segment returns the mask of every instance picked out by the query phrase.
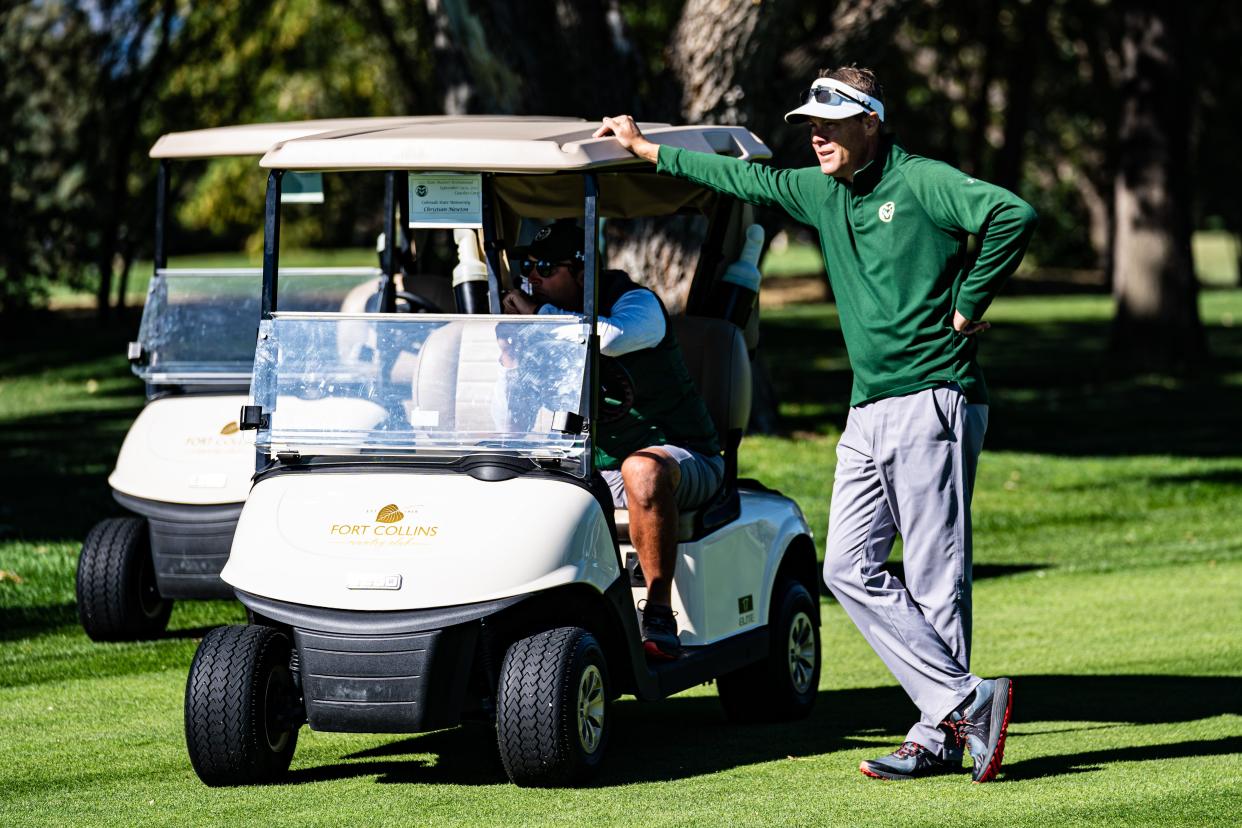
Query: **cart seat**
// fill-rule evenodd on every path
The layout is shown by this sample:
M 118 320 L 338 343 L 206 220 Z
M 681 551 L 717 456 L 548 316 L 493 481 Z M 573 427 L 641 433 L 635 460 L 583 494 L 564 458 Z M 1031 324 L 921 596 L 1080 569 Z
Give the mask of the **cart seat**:
M 458 323 L 450 323 L 431 332 L 424 343 L 412 370 L 412 403 L 423 411 L 438 412 L 439 427 L 447 430 L 489 432 L 495 429 L 491 404 L 500 370 L 500 352 L 493 329 L 489 326 Z
M 678 539 L 685 541 L 700 537 L 735 519 L 740 512 L 740 502 L 737 492 L 737 451 L 751 408 L 751 368 L 743 332 L 728 320 L 707 317 L 679 316 L 670 319 L 682 351 L 686 366 L 708 408 L 724 449 L 725 479 L 719 491 L 701 508 L 680 513 Z M 615 517 L 619 543 L 629 543 L 629 510 L 616 510 Z
M 453 296 L 450 282 L 447 278 L 426 274 L 419 274 L 412 276 L 398 276 L 398 288 L 411 291 L 421 299 L 428 301 L 440 312 L 453 308 Z M 343 322 L 338 329 L 338 351 L 342 361 L 358 361 L 361 354 L 374 349 L 376 345 L 374 334 L 365 322 Z M 340 312 L 357 314 L 375 312 L 379 306 L 379 280 L 372 278 L 354 287 L 343 299 L 340 308 Z M 416 353 L 409 351 L 400 351 L 389 373 L 389 380 L 394 383 L 405 384 L 412 381 L 417 359 Z

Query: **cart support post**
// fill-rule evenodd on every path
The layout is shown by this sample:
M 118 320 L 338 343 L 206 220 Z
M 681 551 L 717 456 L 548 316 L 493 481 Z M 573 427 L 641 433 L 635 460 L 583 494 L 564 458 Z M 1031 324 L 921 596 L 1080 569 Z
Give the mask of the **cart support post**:
M 584 286 L 583 307 L 585 320 L 589 327 L 586 374 L 583 393 L 589 405 L 584 406 L 589 425 L 586 456 L 586 470 L 588 478 L 594 473 L 594 449 L 598 402 L 597 383 L 595 379 L 599 371 L 599 342 L 597 330 L 598 312 L 599 260 L 598 242 L 599 230 L 598 203 L 599 187 L 595 173 L 586 173 L 584 177 Z
M 388 171 L 385 176 L 384 217 L 384 248 L 381 259 L 381 268 L 382 272 L 380 308 L 381 312 L 389 313 L 395 310 L 396 287 L 395 283 L 397 238 L 396 225 L 396 188 L 397 171 Z
M 397 210 L 397 229 L 401 244 L 396 255 L 394 274 L 398 272 L 404 276 L 413 277 L 414 273 L 412 267 L 416 261 L 417 251 L 414 244 L 413 235 L 409 226 L 409 172 L 398 171 L 395 183 L 396 187 L 395 197 Z M 404 284 L 406 290 L 411 290 L 411 282 Z
M 482 195 L 481 216 L 484 241 L 484 248 L 488 277 L 489 312 L 493 314 L 501 314 L 501 290 L 499 277 L 500 267 L 498 236 L 496 231 L 495 216 L 493 207 L 494 189 L 491 175 L 484 173 L 482 180 Z
M 281 189 L 284 171 L 274 169 L 269 172 L 266 195 L 264 234 L 263 277 L 261 304 L 261 318 L 268 320 L 277 309 L 277 280 L 279 245 Z
M 154 270 L 157 272 L 167 267 L 166 241 L 167 211 L 167 205 L 169 189 L 169 165 L 167 159 L 161 159 L 158 167 L 156 183 L 155 228 L 155 234 L 153 256 Z

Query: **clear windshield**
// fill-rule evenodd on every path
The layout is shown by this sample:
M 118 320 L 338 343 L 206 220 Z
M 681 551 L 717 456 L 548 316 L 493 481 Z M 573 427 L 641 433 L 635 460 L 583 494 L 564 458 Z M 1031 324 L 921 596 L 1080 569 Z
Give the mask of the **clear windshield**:
M 570 469 L 582 473 L 586 436 L 561 432 L 567 414 L 583 415 L 583 388 L 587 351 L 585 326 L 574 316 L 507 317 L 415 314 L 305 314 L 281 312 L 261 325 L 252 389 L 253 400 L 270 417 L 256 443 L 274 454 L 292 450 L 304 455 L 415 455 L 451 458 L 477 453 L 502 454 L 565 461 Z
M 142 359 L 133 369 L 138 376 L 151 384 L 247 384 L 252 373 L 256 333 L 259 319 L 262 272 L 257 268 L 225 268 L 217 269 L 158 269 L 150 285 L 139 331 Z M 291 310 L 360 312 L 373 309 L 368 303 L 377 293 L 380 270 L 369 267 L 347 268 L 285 268 L 280 271 L 280 306 Z

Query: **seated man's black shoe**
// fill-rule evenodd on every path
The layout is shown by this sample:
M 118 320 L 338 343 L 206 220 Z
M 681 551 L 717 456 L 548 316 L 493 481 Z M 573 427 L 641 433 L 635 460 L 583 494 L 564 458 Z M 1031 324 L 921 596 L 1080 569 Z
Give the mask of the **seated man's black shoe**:
M 907 741 L 891 754 L 880 758 L 862 761 L 859 767 L 860 772 L 869 777 L 890 780 L 907 780 L 951 773 L 961 772 L 960 760 L 946 760 L 940 758 L 918 743 Z
M 674 611 L 669 607 L 652 605 L 647 602 L 642 608 L 641 634 L 643 647 L 649 661 L 671 661 L 680 657 L 681 651 Z
M 1012 711 L 1012 684 L 1009 678 L 1000 678 L 993 680 L 984 680 L 958 709 L 952 713 L 946 723 L 955 733 L 959 744 L 964 744 L 973 759 L 972 780 L 977 783 L 988 782 L 995 778 L 1002 764 L 1007 729 Z

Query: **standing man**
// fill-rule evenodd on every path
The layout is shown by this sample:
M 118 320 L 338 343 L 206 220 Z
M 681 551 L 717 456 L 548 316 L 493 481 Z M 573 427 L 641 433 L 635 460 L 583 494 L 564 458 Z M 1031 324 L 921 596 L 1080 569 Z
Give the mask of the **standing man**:
M 726 157 L 660 146 L 646 140 L 630 116 L 605 118 L 595 137 L 614 134 L 620 144 L 665 172 L 757 204 L 777 206 L 817 230 L 854 376 L 849 416 L 838 446 L 824 573 L 829 588 L 923 714 L 896 752 L 860 764 L 861 773 L 881 779 L 910 779 L 960 770 L 963 744 L 972 755 L 974 782 L 990 781 L 1000 768 L 1012 702 L 1010 679 L 982 679 L 969 671 L 971 624 L 971 498 L 977 462 L 987 424 L 987 390 L 976 357 L 976 337 L 990 326 L 981 320 L 1000 287 L 1021 260 L 1036 223 L 1034 210 L 1011 192 L 972 178 L 946 164 L 908 154 L 885 129 L 883 92 L 872 70 L 846 66 L 817 78 L 785 120 L 808 125 L 818 166 L 780 171 Z M 903 538 L 905 583 L 882 569 L 898 533 Z M 969 234 L 981 239 L 977 258 L 971 264 L 966 254 Z

